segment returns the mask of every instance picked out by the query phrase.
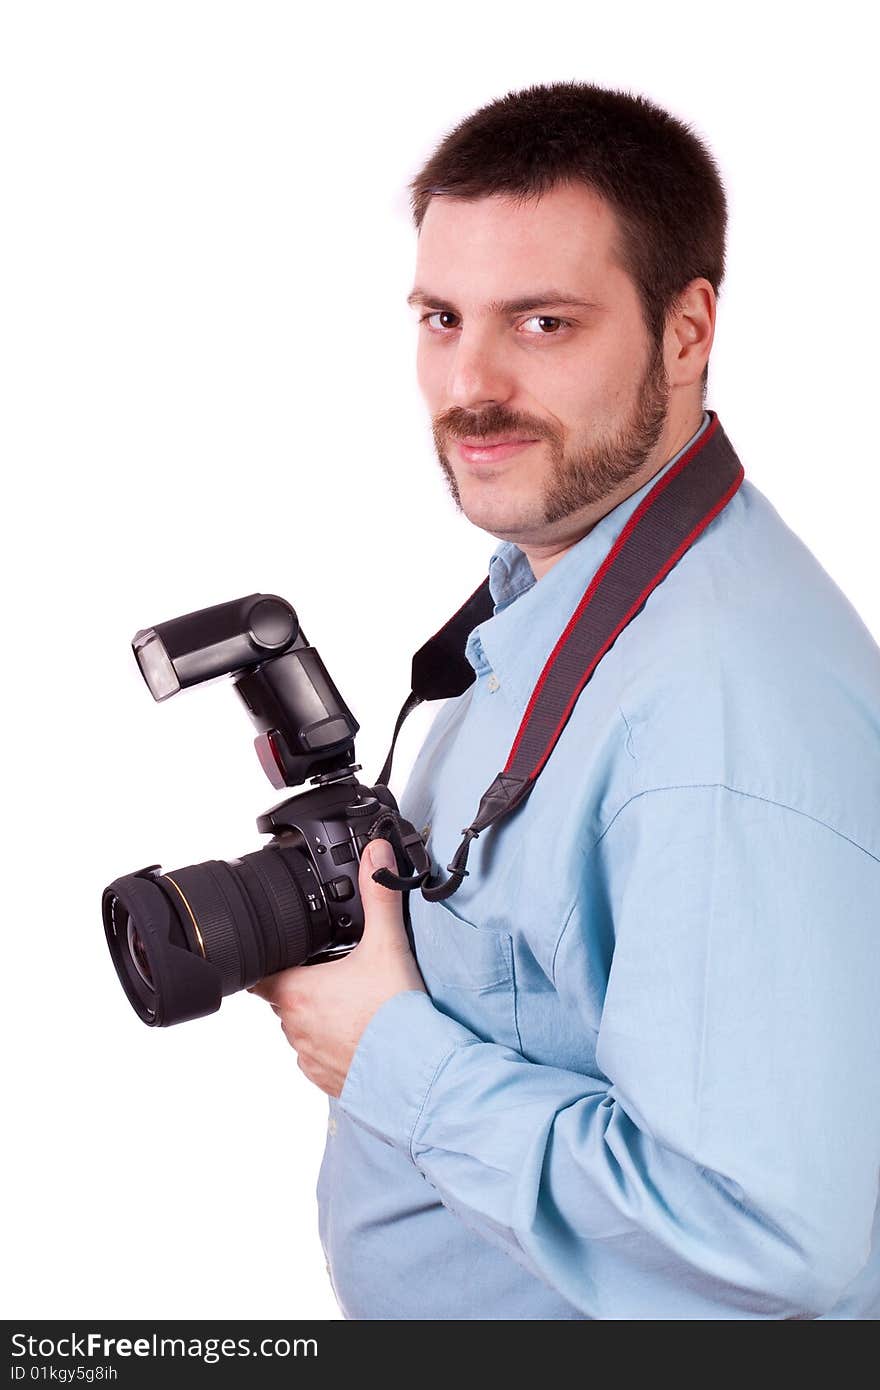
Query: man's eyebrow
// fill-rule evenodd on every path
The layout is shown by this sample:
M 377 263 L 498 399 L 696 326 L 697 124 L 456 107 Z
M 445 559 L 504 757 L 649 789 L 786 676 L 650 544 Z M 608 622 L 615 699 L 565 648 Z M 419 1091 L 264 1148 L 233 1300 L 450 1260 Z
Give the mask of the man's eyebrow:
M 592 310 L 602 308 L 599 304 L 583 300 L 570 292 L 553 288 L 546 290 L 538 291 L 510 300 L 492 300 L 485 306 L 490 313 L 510 314 L 524 312 L 549 305 Z M 416 286 L 407 298 L 407 304 L 458 312 L 450 301 L 445 300 L 443 296 L 435 295 Z

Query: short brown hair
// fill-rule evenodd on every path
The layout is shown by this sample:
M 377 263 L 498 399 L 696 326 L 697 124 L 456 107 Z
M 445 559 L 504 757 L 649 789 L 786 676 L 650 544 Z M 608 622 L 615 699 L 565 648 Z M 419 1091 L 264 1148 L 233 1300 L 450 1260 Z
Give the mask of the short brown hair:
M 643 96 L 576 82 L 557 82 L 511 92 L 472 113 L 448 133 L 409 186 L 414 223 L 419 230 L 432 197 L 445 194 L 470 200 L 501 193 L 523 200 L 536 199 L 560 183 L 581 181 L 606 200 L 618 218 L 617 260 L 636 285 L 647 329 L 655 344 L 661 343 L 668 314 L 677 306 L 680 293 L 693 278 L 705 277 L 718 295 L 725 270 L 726 196 L 714 157 L 689 126 Z M 702 375 L 704 395 L 708 372 Z

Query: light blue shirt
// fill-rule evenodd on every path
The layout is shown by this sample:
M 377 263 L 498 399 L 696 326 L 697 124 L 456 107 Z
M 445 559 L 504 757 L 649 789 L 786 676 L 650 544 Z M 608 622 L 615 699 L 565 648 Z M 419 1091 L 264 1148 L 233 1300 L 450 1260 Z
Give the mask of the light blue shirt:
M 744 483 L 619 636 L 584 690 L 527 802 L 472 843 L 463 886 L 443 903 L 409 895 L 415 951 L 429 994 L 409 990 L 387 1001 L 367 1024 L 331 1118 L 318 1187 L 320 1234 L 342 1314 L 353 1319 L 865 1319 L 880 1316 L 880 651 L 851 604 L 747 475 Z M 466 652 L 477 678 L 466 692 L 440 706 L 399 805 L 427 838 L 435 872 L 442 876 L 486 789 L 504 765 L 534 685 L 561 631 L 628 518 L 674 457 L 646 485 L 608 513 L 537 582 L 521 549 L 504 541 L 488 563 L 494 615 L 470 631 Z

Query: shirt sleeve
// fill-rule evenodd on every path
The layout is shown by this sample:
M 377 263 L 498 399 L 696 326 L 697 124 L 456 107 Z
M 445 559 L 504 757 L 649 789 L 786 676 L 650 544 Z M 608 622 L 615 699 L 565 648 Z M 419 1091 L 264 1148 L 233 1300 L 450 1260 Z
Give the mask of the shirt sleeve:
M 628 802 L 583 861 L 594 887 L 582 899 L 595 904 L 597 875 L 606 896 L 614 940 L 596 1051 L 596 1077 L 534 1062 L 508 1047 L 484 1041 L 434 1007 L 428 995 L 409 991 L 387 1001 L 369 1022 L 354 1057 L 339 1103 L 357 1122 L 408 1154 L 450 1210 L 592 1318 L 645 1317 L 645 1290 L 684 1286 L 717 1317 L 814 1318 L 832 1309 L 869 1258 L 880 1159 L 880 862 L 830 827 L 793 809 L 719 785 L 647 791 Z M 559 994 L 576 1006 L 595 985 L 590 922 L 574 911 L 557 945 L 554 973 Z

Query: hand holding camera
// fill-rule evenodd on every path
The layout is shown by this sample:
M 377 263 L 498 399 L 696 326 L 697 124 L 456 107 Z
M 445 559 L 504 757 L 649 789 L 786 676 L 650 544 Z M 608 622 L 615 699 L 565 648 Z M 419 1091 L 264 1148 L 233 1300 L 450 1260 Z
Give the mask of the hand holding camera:
M 279 1017 L 284 1035 L 297 1053 L 297 1064 L 309 1080 L 330 1096 L 340 1096 L 355 1051 L 364 1029 L 382 1004 L 404 990 L 426 990 L 403 926 L 402 896 L 372 879 L 372 872 L 379 867 L 395 868 L 394 850 L 387 840 L 373 840 L 362 856 L 359 868 L 359 890 L 364 913 L 364 930 L 359 944 L 338 963 L 293 968 L 276 973 L 250 988 L 250 992 L 268 1001 Z

